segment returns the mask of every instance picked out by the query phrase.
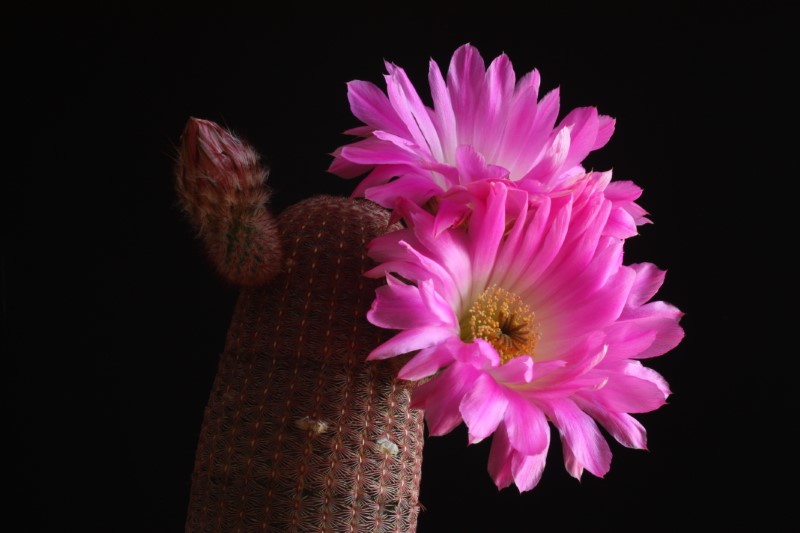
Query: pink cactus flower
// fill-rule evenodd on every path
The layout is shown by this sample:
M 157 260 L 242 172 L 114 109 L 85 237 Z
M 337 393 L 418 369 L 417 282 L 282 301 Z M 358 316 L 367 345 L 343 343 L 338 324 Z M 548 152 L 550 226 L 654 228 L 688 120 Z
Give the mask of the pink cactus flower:
M 589 173 L 561 194 L 532 194 L 512 186 L 507 180 L 484 180 L 469 184 L 456 196 L 470 208 L 459 224 L 440 226 L 434 214 L 401 197 L 396 206 L 407 227 L 375 239 L 369 246 L 369 254 L 380 264 L 366 275 L 386 278 L 387 284 L 379 289 L 367 318 L 375 325 L 400 331 L 368 355 L 373 360 L 414 353 L 398 374 L 404 379 L 432 378 L 415 390 L 413 405 L 423 408 L 431 435 L 446 434 L 464 421 L 472 444 L 493 435 L 488 470 L 499 489 L 514 483 L 521 492 L 532 489 L 540 481 L 550 440 L 550 425 L 560 433 L 566 470 L 579 479 L 584 469 L 601 478 L 610 468 L 611 451 L 597 423 L 625 447 L 646 449 L 646 431 L 631 414 L 653 411 L 663 405 L 670 393 L 666 380 L 639 360 L 663 355 L 682 340 L 681 311 L 663 301 L 650 301 L 663 283 L 665 273 L 650 263 L 623 266 L 623 244 L 640 209 L 633 202 L 641 190 L 627 182 L 610 184 L 611 173 Z M 468 47 L 457 54 L 460 63 L 472 52 Z
M 452 57 L 446 81 L 435 61 L 430 61 L 429 80 L 434 109 L 425 106 L 402 68 L 387 62 L 386 93 L 367 81 L 353 81 L 348 84 L 348 97 L 353 114 L 366 125 L 345 132 L 365 138 L 336 150 L 329 171 L 342 177 L 351 178 L 368 174 L 353 193 L 393 209 L 398 198 L 402 197 L 420 204 L 455 187 L 483 179 L 507 178 L 519 187 L 532 192 L 551 192 L 570 186 L 573 179 L 586 173 L 580 164 L 589 153 L 605 145 L 613 133 L 615 120 L 598 113 L 595 107 L 583 107 L 572 110 L 556 125 L 559 108 L 559 89 L 554 89 L 539 99 L 540 75 L 535 69 L 517 80 L 509 58 L 504 54 L 494 59 L 487 69 L 477 49 L 467 44 L 459 48 Z

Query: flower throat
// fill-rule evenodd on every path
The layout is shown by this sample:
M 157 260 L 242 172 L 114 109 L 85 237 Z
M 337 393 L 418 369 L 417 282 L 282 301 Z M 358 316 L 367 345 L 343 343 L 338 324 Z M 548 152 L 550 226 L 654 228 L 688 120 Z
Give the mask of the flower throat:
M 536 344 L 540 337 L 534 314 L 526 303 L 517 295 L 494 285 L 484 291 L 474 302 L 461 322 L 462 339 L 468 342 L 478 338 L 488 341 L 497 351 L 503 364 L 518 356 L 526 355 L 533 356 Z

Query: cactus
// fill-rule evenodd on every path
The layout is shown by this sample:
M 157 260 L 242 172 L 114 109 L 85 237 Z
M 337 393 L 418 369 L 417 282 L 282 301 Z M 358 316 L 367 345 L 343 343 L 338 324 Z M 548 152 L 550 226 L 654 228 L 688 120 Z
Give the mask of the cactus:
M 273 219 L 266 209 L 270 191 L 264 186 L 268 172 L 261 166 L 259 154 L 236 136 L 210 121 L 191 118 L 185 127 L 176 172 L 176 188 L 181 205 L 206 246 L 208 254 L 222 277 L 230 283 L 248 286 L 260 285 L 273 277 L 280 268 L 281 256 L 280 239 Z
M 366 322 L 366 312 L 373 299 L 376 282 L 361 275 L 372 266 L 366 254 L 366 243 L 389 228 L 389 213 L 367 200 L 322 196 L 303 200 L 272 219 L 266 208 L 266 172 L 259 166 L 256 152 L 216 124 L 191 118 L 184 132 L 176 175 L 179 200 L 204 242 L 209 256 L 223 277 L 242 286 L 204 416 L 196 452 L 186 524 L 186 533 L 269 531 L 382 531 L 413 532 L 416 528 L 423 442 L 422 411 L 410 408 L 411 383 L 398 380 L 395 362 L 365 362 L 366 353 L 386 339 L 386 333 Z

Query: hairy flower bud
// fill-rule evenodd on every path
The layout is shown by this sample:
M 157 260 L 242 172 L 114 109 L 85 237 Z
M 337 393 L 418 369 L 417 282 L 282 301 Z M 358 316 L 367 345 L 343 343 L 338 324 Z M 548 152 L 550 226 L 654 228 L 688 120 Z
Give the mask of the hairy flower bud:
M 264 206 L 270 197 L 265 184 L 268 172 L 260 163 L 260 157 L 256 151 L 232 133 L 211 121 L 191 117 L 184 130 L 176 170 L 176 188 L 181 205 L 204 242 L 210 257 L 220 274 L 230 282 L 242 285 L 257 285 L 271 279 L 280 268 L 281 253 L 277 231 L 273 219 Z

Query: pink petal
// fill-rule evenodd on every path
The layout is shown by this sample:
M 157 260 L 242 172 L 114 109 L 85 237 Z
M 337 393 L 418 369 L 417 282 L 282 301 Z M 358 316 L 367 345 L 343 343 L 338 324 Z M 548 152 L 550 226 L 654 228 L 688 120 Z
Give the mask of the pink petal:
M 661 270 L 651 263 L 630 264 L 630 267 L 636 272 L 636 278 L 628 298 L 627 307 L 638 307 L 646 303 L 653 298 L 662 285 L 667 271 Z
M 346 179 L 351 179 L 362 175 L 369 170 L 370 166 L 351 162 L 341 156 L 344 147 L 340 147 L 332 154 L 334 158 L 327 170 L 329 172 Z
M 514 384 L 529 383 L 533 377 L 533 359 L 529 356 L 521 356 L 513 359 L 492 371 L 492 375 L 497 382 L 505 384 Z M 476 341 L 483 339 L 476 339 Z
M 525 492 L 533 489 L 540 481 L 546 464 L 547 450 L 549 447 L 549 428 L 546 436 L 548 436 L 547 443 L 543 452 L 535 455 L 523 455 L 519 453 L 514 453 L 511 468 L 515 484 L 520 492 Z
M 392 268 L 402 268 L 401 263 L 420 274 L 412 277 L 407 276 L 398 269 L 397 273 L 409 279 L 433 279 L 438 291 L 450 302 L 450 292 L 458 290 L 453 283 L 453 274 L 447 270 L 448 265 L 440 262 L 417 249 L 411 242 L 417 241 L 416 236 L 409 230 L 400 230 L 373 239 L 368 245 L 368 255 L 378 262 L 397 261 Z M 463 254 L 459 254 L 458 246 L 454 245 L 443 236 L 440 240 L 442 249 L 445 253 L 449 253 L 454 259 L 460 259 Z M 468 270 L 469 266 L 464 260 L 452 266 L 454 269 L 463 268 Z M 462 276 L 468 273 L 456 269 L 456 273 Z M 424 250 L 420 242 L 414 243 Z M 386 265 L 378 265 L 377 270 Z M 459 276 L 457 279 L 468 279 Z
M 634 279 L 633 270 L 621 268 L 606 285 L 591 294 L 591 298 L 585 299 L 577 306 L 578 299 L 560 301 L 551 305 L 553 314 L 560 313 L 560 318 L 569 321 L 569 327 L 578 328 L 579 331 L 590 331 L 611 324 L 619 317 L 624 307 L 629 291 Z
M 567 442 L 563 434 L 559 436 L 562 444 L 562 452 L 565 468 L 570 475 L 579 480 L 581 479 L 584 470 L 584 466 L 577 458 L 575 454 Z
M 410 258 L 408 241 L 415 241 L 414 231 L 410 228 L 404 228 L 378 236 L 367 243 L 366 247 L 368 255 L 378 263 L 389 261 L 406 261 Z
M 454 361 L 451 353 L 440 345 L 436 345 L 419 351 L 416 355 L 399 370 L 398 374 L 398 378 L 403 380 L 416 381 L 433 375 L 440 370 Z
M 638 354 L 636 358 L 647 358 L 654 357 L 665 354 L 677 346 L 684 337 L 684 331 L 682 327 L 678 325 L 677 321 L 664 320 L 657 323 L 658 327 L 656 337 L 650 347 Z
M 608 358 L 613 360 L 628 359 L 637 357 L 653 344 L 656 338 L 658 325 L 645 320 L 634 320 L 630 321 L 618 321 L 605 329 L 608 346 Z
M 517 394 L 511 393 L 508 397 L 508 404 L 504 417 L 504 421 L 512 447 L 519 453 L 527 456 L 539 454 L 545 451 L 549 444 L 549 429 L 547 420 L 543 412 L 537 407 Z
M 424 305 L 418 287 L 401 282 L 391 275 L 386 276 L 387 284 L 376 289 L 376 297 L 367 315 L 368 320 L 374 325 L 384 328 L 397 329 L 406 329 L 422 327 L 428 325 L 441 325 L 442 321 Z
M 448 69 L 447 84 L 455 115 L 458 119 L 457 128 L 457 144 L 473 144 L 473 139 L 475 116 L 475 105 L 481 93 L 485 70 L 483 59 L 476 48 L 468 44 L 458 48 L 453 55 Z
M 471 252 L 472 270 L 472 286 L 484 287 L 494 266 L 499 246 L 505 230 L 505 205 L 507 194 L 507 188 L 500 182 L 492 182 L 487 185 L 482 199 L 486 202 L 477 202 L 471 218 L 469 229 L 472 248 Z
M 511 447 L 505 426 L 501 423 L 493 435 L 488 464 L 488 470 L 498 489 L 506 488 L 513 481 L 521 493 L 533 489 L 540 481 L 546 462 L 547 450 L 549 446 L 549 427 L 547 428 L 545 449 L 542 453 L 527 456 L 517 452 Z
M 434 436 L 440 436 L 448 433 L 462 422 L 459 406 L 464 396 L 481 372 L 470 365 L 463 365 L 456 363 L 449 366 L 441 373 L 429 381 L 417 387 L 412 394 L 411 408 L 423 409 L 430 434 Z
M 373 136 L 379 140 L 388 142 L 399 148 L 408 152 L 421 160 L 427 159 L 429 155 L 426 150 L 422 149 L 422 151 L 418 145 L 404 137 L 396 135 L 386 131 L 380 130 L 373 131 Z
M 410 167 L 405 164 L 387 164 L 374 167 L 365 178 L 361 180 L 352 194 L 352 197 L 362 197 L 367 189 L 384 184 L 394 177 L 407 172 Z M 370 167 L 362 167 L 367 169 Z
M 442 188 L 428 177 L 419 175 L 408 174 L 400 178 L 377 186 L 364 187 L 363 196 L 368 199 L 380 205 L 391 209 L 396 207 L 397 198 L 404 197 L 413 202 L 422 205 L 429 199 L 442 193 Z
M 367 316 L 371 323 L 380 327 L 392 329 L 408 329 L 429 326 L 450 326 L 454 332 L 458 330 L 458 321 L 448 303 L 443 300 L 439 294 L 434 291 L 432 282 L 428 280 L 421 281 L 418 286 L 409 285 L 400 281 L 392 275 L 386 275 L 387 286 L 379 287 L 376 291 L 376 297 Z
M 395 144 L 371 137 L 343 147 L 341 151 L 341 157 L 352 163 L 364 165 L 401 164 L 415 165 L 419 163 L 420 158 L 409 150 L 409 146 L 401 147 Z
M 531 89 L 538 93 L 540 87 L 541 79 L 539 71 L 534 69 L 521 77 L 517 82 L 515 89 L 515 93 L 514 97 L 516 101 L 520 93 Z
M 642 189 L 629 181 L 615 181 L 608 184 L 604 192 L 607 198 L 613 202 L 616 208 L 622 209 L 632 217 L 636 225 L 646 224 L 650 222 L 646 217 L 647 211 L 634 202 L 642 195 Z
M 684 336 L 684 331 L 678 324 L 678 319 L 674 317 L 654 315 L 656 316 L 621 320 L 606 328 L 610 359 L 646 358 L 661 355 L 677 346 Z
M 470 206 L 462 202 L 454 201 L 450 201 L 449 194 L 444 198 L 440 197 L 440 201 L 436 216 L 434 227 L 434 236 L 437 237 L 447 230 L 463 223 L 468 220 L 471 214 L 471 210 Z
M 612 136 L 615 130 L 615 119 L 606 115 L 600 115 L 598 118 L 598 127 L 593 150 L 596 150 L 606 145 Z
M 635 202 L 642 194 L 642 189 L 633 182 L 624 180 L 613 181 L 608 184 L 604 191 L 604 193 L 608 199 L 620 204 L 631 203 Z
M 454 359 L 465 364 L 469 364 L 478 369 L 488 371 L 497 368 L 500 362 L 500 358 L 493 346 L 483 339 L 478 338 L 468 343 L 459 340 L 447 343 L 447 347 L 451 352 Z
M 456 147 L 458 146 L 457 127 L 456 117 L 448 90 L 441 73 L 440 69 L 435 61 L 431 60 L 429 64 L 429 70 L 428 77 L 432 95 L 437 123 L 436 124 L 441 141 L 443 156 L 443 161 L 450 162 L 454 161 Z
M 579 478 L 583 467 L 598 477 L 603 477 L 609 471 L 612 453 L 609 447 L 592 418 L 578 408 L 573 401 L 569 400 L 550 401 L 549 405 L 551 409 L 549 416 L 562 435 L 562 441 L 564 445 L 565 465 L 573 476 Z
M 640 449 L 647 450 L 647 437 L 645 427 L 629 414 L 609 411 L 593 404 L 590 399 L 588 400 L 581 395 L 578 400 L 580 407 L 599 423 L 621 444 L 629 448 Z
M 386 359 L 391 357 L 426 348 L 442 342 L 454 334 L 452 327 L 432 326 L 430 327 L 421 327 L 405 330 L 400 332 L 390 339 L 377 347 L 368 355 L 367 360 L 377 360 Z
M 545 228 L 546 234 L 531 263 L 526 266 L 524 273 L 524 279 L 528 282 L 526 287 L 521 289 L 521 295 L 525 298 L 525 288 L 531 287 L 539 278 L 557 256 L 568 233 L 571 214 L 571 202 L 559 206 L 553 205 Z
M 638 361 L 628 361 L 625 366 L 624 371 L 626 374 L 651 383 L 656 386 L 665 399 L 672 393 L 666 380 L 656 371 L 650 368 L 644 366 Z
M 634 321 L 639 328 L 650 328 L 655 332 L 656 336 L 651 345 L 638 354 L 636 358 L 646 358 L 661 355 L 677 346 L 684 337 L 684 331 L 678 322 L 684 314 L 673 306 L 664 302 L 654 301 L 633 310 L 627 310 L 622 317 L 627 320 Z
M 474 382 L 463 398 L 459 407 L 462 416 L 468 428 L 469 443 L 473 444 L 479 442 L 489 436 L 503 419 L 506 408 L 508 404 L 508 400 L 503 390 L 489 375 L 482 373 Z
M 636 221 L 632 215 L 626 210 L 619 208 L 614 208 L 611 212 L 608 220 L 603 230 L 606 235 L 621 239 L 626 239 L 634 236 L 638 234 Z
M 558 115 L 560 93 L 558 87 L 549 92 L 538 102 L 534 120 L 528 129 L 527 136 L 521 139 L 521 146 L 516 160 L 509 163 L 508 166 L 515 169 L 514 179 L 519 180 L 533 168 L 543 157 L 550 136 Z
M 428 271 L 442 297 L 453 304 L 453 308 L 461 308 L 460 301 L 462 296 L 459 291 L 458 281 L 469 280 L 469 262 L 461 259 L 463 255 L 463 250 L 456 246 L 449 246 L 444 234 L 438 238 L 441 242 L 439 253 L 449 254 L 450 256 L 446 262 L 439 257 L 429 257 L 406 243 L 399 243 L 407 249 L 411 261 L 417 263 Z
M 570 150 L 570 133 L 568 128 L 561 128 L 555 135 L 541 160 L 529 171 L 524 175 L 523 180 L 539 181 L 543 183 L 550 183 L 554 177 L 558 176 L 558 170 L 562 168 Z
M 580 163 L 595 147 L 595 143 L 599 127 L 599 121 L 597 109 L 593 107 L 581 107 L 572 110 L 562 121 L 559 127 L 568 127 L 570 130 L 570 138 L 569 153 L 563 164 L 567 168 Z
M 427 109 L 402 68 L 394 67 L 386 78 L 387 89 L 390 102 L 412 136 L 417 146 L 427 150 L 435 160 L 442 161 L 443 157 L 438 133 L 431 120 Z
M 400 135 L 407 133 L 407 129 L 391 105 L 385 93 L 372 83 L 364 81 L 355 80 L 347 83 L 348 98 L 353 115 L 366 124 L 375 129 L 383 130 Z
M 524 154 L 525 149 L 532 149 L 525 144 L 527 140 L 533 133 L 533 128 L 537 127 L 536 117 L 538 102 L 538 87 L 528 86 L 524 90 L 518 91 L 509 110 L 505 133 L 502 142 L 499 147 L 496 159 L 501 164 L 507 165 L 512 174 L 512 179 L 520 178 L 528 171 L 530 167 L 519 168 L 515 165 L 511 166 L 517 162 L 523 154 L 527 157 L 533 157 L 537 154 Z M 524 159 L 528 164 L 532 162 Z
M 596 332 L 583 338 L 572 346 L 569 351 L 561 352 L 558 358 L 551 361 L 536 362 L 534 379 L 531 387 L 521 389 L 525 391 L 530 390 L 535 392 L 536 398 L 556 398 L 560 396 L 567 396 L 577 390 L 584 388 L 596 388 L 603 385 L 607 378 L 601 373 L 589 373 L 603 361 L 607 352 L 606 345 L 602 344 L 603 336 L 601 332 Z
M 544 197 L 539 205 L 533 208 L 529 215 L 528 204 L 517 215 L 498 253 L 495 271 L 499 277 L 500 272 L 505 287 L 513 292 L 521 293 L 535 281 L 528 273 L 530 266 L 537 254 L 538 248 L 545 233 L 545 224 L 549 219 L 551 203 L 549 197 Z M 499 282 L 494 279 L 490 282 Z
M 609 411 L 619 412 L 636 413 L 650 412 L 666 404 L 666 396 L 660 386 L 648 380 L 633 376 L 616 374 L 609 377 L 605 385 L 600 389 L 584 395 Z
M 515 85 L 515 75 L 509 58 L 504 53 L 493 60 L 485 74 L 481 95 L 480 103 L 476 110 L 473 144 L 478 150 L 491 160 L 496 157 L 499 144 L 502 140 L 507 120 L 507 110 L 511 103 Z
M 430 313 L 429 323 L 437 323 L 451 326 L 456 330 L 458 326 L 458 319 L 455 315 L 453 309 L 449 303 L 443 299 L 439 292 L 435 290 L 432 280 L 423 280 L 418 283 L 420 297 L 424 306 Z
M 512 472 L 512 460 L 515 454 L 507 435 L 504 424 L 501 423 L 493 434 L 488 461 L 488 471 L 498 489 L 502 489 L 510 485 L 514 479 Z
M 344 134 L 349 135 L 361 137 L 369 137 L 375 129 L 374 127 L 370 126 L 359 126 L 351 128 L 344 131 Z
M 610 202 L 602 202 L 602 195 L 597 195 L 600 201 L 587 210 L 593 211 L 588 217 L 590 224 L 586 232 L 581 235 L 569 235 L 558 258 L 552 262 L 541 276 L 536 291 L 538 303 L 542 306 L 551 301 L 557 302 L 552 311 L 558 308 L 575 307 L 577 303 L 594 297 L 593 293 L 608 282 L 610 277 L 617 273 L 622 262 L 623 242 L 618 239 L 601 238 L 599 233 L 602 229 L 604 221 L 610 209 Z M 581 230 L 575 226 L 581 225 L 582 221 L 573 216 L 570 232 Z
M 456 163 L 461 181 L 461 183 L 467 183 L 490 179 L 500 180 L 508 177 L 508 170 L 500 166 L 487 164 L 483 156 L 476 151 L 472 146 L 466 145 L 460 145 L 456 151 Z

